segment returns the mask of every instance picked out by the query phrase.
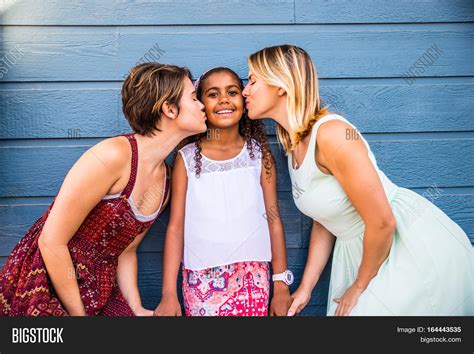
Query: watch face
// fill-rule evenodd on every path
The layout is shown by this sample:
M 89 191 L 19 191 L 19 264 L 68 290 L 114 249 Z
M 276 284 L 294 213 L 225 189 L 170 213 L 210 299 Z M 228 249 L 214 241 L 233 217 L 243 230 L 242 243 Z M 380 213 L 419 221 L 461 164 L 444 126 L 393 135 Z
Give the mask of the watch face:
M 294 279 L 293 273 L 290 271 L 286 271 L 285 274 L 285 283 L 286 281 L 287 285 L 291 285 L 293 283 Z

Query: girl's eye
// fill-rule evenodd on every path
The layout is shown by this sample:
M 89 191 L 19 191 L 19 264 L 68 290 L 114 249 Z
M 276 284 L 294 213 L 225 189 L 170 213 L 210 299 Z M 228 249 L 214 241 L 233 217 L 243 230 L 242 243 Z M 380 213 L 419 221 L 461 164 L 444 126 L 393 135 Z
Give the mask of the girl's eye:
M 213 98 L 217 97 L 217 93 L 211 93 L 207 96 Z
M 240 93 L 236 91 L 230 91 L 229 94 L 233 96 L 237 95 Z

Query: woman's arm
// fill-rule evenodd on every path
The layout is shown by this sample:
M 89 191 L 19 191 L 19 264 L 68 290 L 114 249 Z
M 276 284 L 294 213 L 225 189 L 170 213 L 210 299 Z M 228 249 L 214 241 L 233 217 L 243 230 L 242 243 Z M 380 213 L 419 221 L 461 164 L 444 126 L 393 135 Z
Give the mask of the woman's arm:
M 326 228 L 317 222 L 313 221 L 308 252 L 308 256 L 302 280 L 297 290 L 292 295 L 293 302 L 287 316 L 292 316 L 301 312 L 310 300 L 312 292 L 318 281 L 326 265 L 332 250 L 334 244 L 335 238 Z
M 287 270 L 287 264 L 286 245 L 284 231 L 279 211 L 276 187 L 276 172 L 275 165 L 271 162 L 271 175 L 268 176 L 262 159 L 261 185 L 263 192 L 266 215 L 271 240 L 272 262 L 273 273 L 278 274 Z M 273 297 L 270 306 L 270 316 L 285 316 L 291 303 L 290 295 L 288 286 L 283 281 L 275 281 L 274 286 Z
M 353 131 L 352 127 L 343 121 L 329 121 L 321 126 L 318 132 L 316 159 L 321 165 L 332 173 L 344 190 L 352 204 L 364 222 L 365 228 L 363 246 L 363 254 L 357 277 L 354 283 L 341 298 L 335 299 L 339 304 L 335 315 L 348 315 L 357 302 L 358 297 L 366 289 L 372 278 L 376 276 L 381 265 L 388 255 L 393 239 L 393 235 L 397 225 L 378 174 L 369 158 L 367 149 L 362 139 L 351 138 L 347 140 L 347 136 L 354 137 L 354 134 L 346 134 L 348 130 Z
M 85 309 L 80 296 L 79 288 L 75 274 L 75 270 L 68 247 L 68 243 L 83 222 L 86 217 L 120 177 L 123 169 L 125 158 L 120 148 L 121 142 L 111 140 L 102 142 L 85 152 L 68 173 L 56 198 L 38 241 L 40 251 L 53 286 L 62 304 L 70 315 L 79 316 L 86 315 Z
M 153 314 L 160 316 L 181 316 L 181 308 L 178 300 L 177 289 L 177 279 L 182 257 L 184 244 L 184 225 L 187 185 L 187 179 L 186 168 L 179 152 L 175 161 L 172 176 L 172 188 L 170 217 L 166 233 L 164 245 L 163 280 L 162 298 L 160 303 Z
M 149 229 L 147 229 L 139 235 L 138 234 L 132 243 L 125 249 L 119 257 L 117 272 L 117 278 L 120 289 L 125 299 L 136 316 L 152 316 L 154 311 L 143 308 L 138 287 L 138 268 L 137 249 Z

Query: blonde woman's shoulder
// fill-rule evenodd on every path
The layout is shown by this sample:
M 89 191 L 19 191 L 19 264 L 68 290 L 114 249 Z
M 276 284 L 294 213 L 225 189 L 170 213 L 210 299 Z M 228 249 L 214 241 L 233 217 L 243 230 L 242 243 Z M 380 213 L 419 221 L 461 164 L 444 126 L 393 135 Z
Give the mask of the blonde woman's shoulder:
M 353 126 L 343 117 L 337 114 L 329 114 L 319 119 L 319 125 L 317 133 L 317 137 L 318 146 L 323 145 L 339 145 L 349 140 L 356 133 Z

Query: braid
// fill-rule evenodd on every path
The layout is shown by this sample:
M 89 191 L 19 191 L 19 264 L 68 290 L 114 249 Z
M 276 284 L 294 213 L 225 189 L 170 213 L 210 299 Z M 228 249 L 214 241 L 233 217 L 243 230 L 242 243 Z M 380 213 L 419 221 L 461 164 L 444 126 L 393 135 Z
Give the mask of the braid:
M 200 177 L 201 170 L 202 164 L 202 160 L 201 162 L 202 156 L 202 148 L 201 144 L 202 136 L 200 139 L 195 142 L 195 148 L 194 152 L 195 152 L 194 160 L 196 163 L 195 171 L 197 177 Z
M 195 147 L 195 153 L 194 160 L 196 163 L 196 175 L 199 177 L 201 170 L 202 163 L 201 160 L 202 156 L 201 151 L 202 151 L 201 142 L 202 138 L 207 134 L 205 133 L 201 133 L 186 138 L 181 141 L 178 145 L 175 150 L 174 159 L 176 159 L 177 154 L 180 149 L 189 144 L 194 143 Z
M 258 148 L 262 155 L 262 159 L 267 179 L 268 179 L 272 176 L 271 169 L 274 163 L 275 162 L 269 146 L 268 139 L 264 130 L 264 126 L 262 122 L 255 120 L 250 120 L 245 114 L 239 123 L 239 132 L 244 138 L 247 144 L 247 148 L 252 159 L 255 159 L 255 154 L 254 152 L 252 140 L 255 140 Z

